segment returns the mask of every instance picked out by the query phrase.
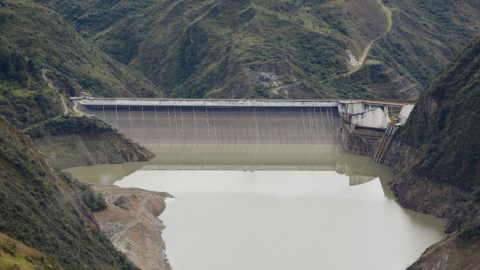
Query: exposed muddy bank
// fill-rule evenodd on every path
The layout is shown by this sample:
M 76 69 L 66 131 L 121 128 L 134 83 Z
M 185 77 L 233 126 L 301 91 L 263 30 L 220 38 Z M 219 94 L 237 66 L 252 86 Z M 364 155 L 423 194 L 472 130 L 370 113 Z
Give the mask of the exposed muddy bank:
M 118 164 L 126 162 L 147 161 L 156 156 L 153 152 L 134 141 L 125 137 L 124 135 L 116 131 L 108 131 L 94 134 L 88 133 L 58 135 L 48 136 L 43 138 L 33 139 L 34 143 L 45 158 L 53 167 L 57 167 L 61 169 L 83 166 L 91 166 L 101 164 Z
M 100 227 L 101 231 L 107 235 L 117 249 L 124 253 L 136 266 L 144 270 L 169 270 L 171 267 L 165 255 L 165 244 L 162 238 L 162 232 L 165 228 L 163 222 L 157 218 L 165 209 L 165 198 L 173 198 L 170 194 L 163 192 L 155 192 L 132 188 L 128 189 L 109 185 L 92 185 L 92 188 L 97 192 L 103 195 L 108 205 L 107 209 L 103 211 L 94 213 L 96 219 Z

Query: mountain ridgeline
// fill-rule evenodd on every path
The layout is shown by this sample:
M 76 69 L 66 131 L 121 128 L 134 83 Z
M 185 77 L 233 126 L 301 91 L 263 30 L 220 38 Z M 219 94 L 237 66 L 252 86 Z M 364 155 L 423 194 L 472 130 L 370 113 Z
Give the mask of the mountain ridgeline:
M 450 1 L 388 0 L 382 5 L 380 0 L 361 0 L 353 1 L 331 0 L 280 0 L 210 0 L 112 1 L 106 0 L 82 1 L 35 0 L 35 2 L 57 11 L 86 39 L 117 60 L 142 73 L 169 97 L 250 98 L 255 97 L 282 98 L 375 98 L 379 96 L 368 85 L 375 84 L 366 71 L 353 78 L 342 77 L 338 80 L 327 80 L 346 73 L 357 64 L 369 42 L 374 41 L 364 63 L 379 61 L 408 79 L 413 84 L 424 85 L 432 76 L 445 67 L 476 33 L 480 31 L 480 7 L 476 0 Z M 389 9 L 392 13 L 391 25 L 388 14 Z

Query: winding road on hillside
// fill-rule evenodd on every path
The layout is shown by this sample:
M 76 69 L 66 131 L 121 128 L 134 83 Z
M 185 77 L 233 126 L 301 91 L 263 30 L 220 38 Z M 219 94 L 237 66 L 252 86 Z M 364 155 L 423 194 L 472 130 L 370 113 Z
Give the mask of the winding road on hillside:
M 79 114 L 81 116 L 82 116 L 86 115 L 84 112 L 83 112 L 79 110 L 78 109 L 77 107 L 79 103 L 78 102 L 74 102 L 74 105 L 73 110 Z M 88 116 L 89 116 L 91 115 L 87 115 Z
M 45 81 L 50 88 L 59 94 L 62 104 L 64 111 L 64 115 L 67 115 L 68 113 L 68 108 L 64 99 L 64 98 L 53 85 L 48 79 L 46 76 L 46 72 L 49 70 L 43 69 L 42 70 L 42 76 Z
M 375 41 L 376 42 L 379 39 L 385 35 L 391 30 L 392 26 L 392 13 L 390 9 L 383 4 L 382 0 L 376 0 L 379 5 L 381 6 L 382 10 L 386 13 L 387 17 L 387 27 L 385 31 L 380 35 L 376 38 L 369 42 L 363 52 L 359 60 L 359 65 L 358 65 L 351 71 L 347 73 L 347 75 L 351 74 L 357 71 L 359 69 L 356 67 L 360 67 L 364 62 L 367 56 L 370 51 L 371 47 Z
M 393 22 L 392 19 L 392 13 L 390 9 L 386 6 L 383 4 L 382 0 L 376 0 L 377 3 L 381 6 L 382 10 L 386 13 L 387 17 L 387 27 L 385 31 L 377 37 L 369 42 L 363 51 L 361 55 L 359 60 L 359 64 L 354 67 L 353 69 L 346 73 L 337 75 L 322 81 L 320 82 L 324 82 L 343 76 L 347 76 L 352 74 L 356 72 L 360 69 L 369 53 L 372 45 L 378 40 L 382 37 L 384 36 L 391 30 Z

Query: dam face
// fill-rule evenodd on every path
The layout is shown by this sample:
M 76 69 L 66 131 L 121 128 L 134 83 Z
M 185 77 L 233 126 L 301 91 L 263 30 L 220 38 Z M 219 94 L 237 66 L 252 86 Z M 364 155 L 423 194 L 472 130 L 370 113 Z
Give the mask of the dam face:
M 341 119 L 337 108 L 301 107 L 290 108 L 286 107 L 266 107 L 258 108 L 244 107 L 201 107 L 173 106 L 169 107 L 141 106 L 84 106 L 98 117 L 140 143 L 145 144 L 282 144 L 341 145 Z

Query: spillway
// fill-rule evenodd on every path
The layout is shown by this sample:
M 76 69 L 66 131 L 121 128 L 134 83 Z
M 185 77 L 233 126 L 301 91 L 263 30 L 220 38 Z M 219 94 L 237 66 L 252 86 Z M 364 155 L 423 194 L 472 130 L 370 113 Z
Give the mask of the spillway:
M 145 106 L 86 106 L 95 116 L 116 128 L 140 143 L 147 144 L 296 144 L 312 144 L 339 145 L 341 141 L 341 119 L 337 108 L 333 107 L 257 107 L 201 107 L 175 106 L 167 107 Z

